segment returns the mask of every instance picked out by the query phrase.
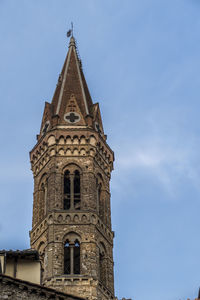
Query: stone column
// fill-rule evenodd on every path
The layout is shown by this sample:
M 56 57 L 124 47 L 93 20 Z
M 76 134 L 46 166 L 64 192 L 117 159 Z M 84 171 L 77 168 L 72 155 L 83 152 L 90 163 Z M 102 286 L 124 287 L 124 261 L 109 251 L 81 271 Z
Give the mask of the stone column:
M 73 275 L 74 273 L 74 244 L 70 244 L 70 274 Z

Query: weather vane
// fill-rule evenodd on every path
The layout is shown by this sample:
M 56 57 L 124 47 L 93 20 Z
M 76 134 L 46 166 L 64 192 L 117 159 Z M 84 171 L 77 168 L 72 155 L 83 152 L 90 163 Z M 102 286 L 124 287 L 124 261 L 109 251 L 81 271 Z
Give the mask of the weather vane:
M 68 37 L 72 36 L 73 38 L 73 22 L 71 22 L 71 29 L 67 31 L 66 37 L 67 36 Z

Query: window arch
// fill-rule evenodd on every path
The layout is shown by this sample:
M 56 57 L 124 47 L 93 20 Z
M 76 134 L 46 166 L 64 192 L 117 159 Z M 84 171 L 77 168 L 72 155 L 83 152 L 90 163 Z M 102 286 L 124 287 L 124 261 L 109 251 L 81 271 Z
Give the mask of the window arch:
M 74 173 L 74 208 L 76 209 L 80 209 L 80 174 L 78 170 L 77 169 Z
M 46 214 L 47 191 L 47 182 L 46 173 L 42 178 L 42 179 L 39 185 L 39 207 L 38 205 L 39 211 L 38 210 L 39 221 L 41 221 L 43 219 Z
M 96 180 L 96 185 L 97 201 L 97 211 L 102 219 L 104 220 L 105 216 L 105 205 L 103 197 L 103 186 L 104 188 L 103 180 L 101 174 L 98 174 Z
M 66 240 L 66 241 L 64 245 L 64 274 L 68 275 L 72 275 L 76 274 L 76 275 L 80 274 L 80 244 L 79 240 L 75 234 L 71 234 Z
M 79 170 L 73 168 L 71 169 L 67 169 L 64 174 L 64 205 L 63 205 L 65 210 L 70 210 L 68 209 L 75 210 L 80 210 L 81 200 L 81 179 Z
M 45 193 L 45 186 L 44 181 L 41 185 L 40 190 L 40 201 L 42 205 L 42 208 L 44 208 Z
M 44 271 L 44 265 L 45 249 L 45 243 L 43 240 L 39 245 L 38 249 L 37 249 L 38 251 L 41 264 L 41 276 L 43 279 Z
M 68 169 L 64 174 L 64 208 L 65 210 L 70 209 L 70 200 L 71 190 L 70 177 L 70 173 Z
M 100 207 L 101 197 L 101 193 L 102 185 L 100 181 L 100 184 L 97 178 L 96 182 L 96 186 L 97 196 L 97 208 L 98 214 L 100 211 Z
M 67 240 L 64 247 L 64 274 L 69 274 L 71 273 L 70 262 L 70 250 L 69 241 Z
M 106 253 L 106 249 L 103 243 L 100 243 L 99 252 L 99 279 L 104 286 L 106 286 L 107 280 L 107 264 Z
M 74 274 L 80 274 L 80 244 L 78 240 L 76 240 L 74 244 Z

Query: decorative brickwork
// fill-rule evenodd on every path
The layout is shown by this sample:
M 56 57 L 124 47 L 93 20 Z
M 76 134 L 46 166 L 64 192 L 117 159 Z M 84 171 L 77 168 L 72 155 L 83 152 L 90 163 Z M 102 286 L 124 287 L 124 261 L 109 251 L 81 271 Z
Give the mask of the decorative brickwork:
M 98 103 L 93 105 L 76 51 L 76 46 L 73 36 L 70 42 L 68 54 L 51 104 L 46 103 L 40 132 L 37 144 L 30 153 L 31 164 L 34 177 L 33 227 L 30 233 L 31 243 L 31 248 L 38 250 L 42 264 L 43 277 L 42 281 L 45 286 L 52 287 L 58 290 L 89 299 L 114 299 L 113 256 L 113 233 L 111 227 L 110 194 L 109 181 L 113 167 L 114 155 L 106 142 Z

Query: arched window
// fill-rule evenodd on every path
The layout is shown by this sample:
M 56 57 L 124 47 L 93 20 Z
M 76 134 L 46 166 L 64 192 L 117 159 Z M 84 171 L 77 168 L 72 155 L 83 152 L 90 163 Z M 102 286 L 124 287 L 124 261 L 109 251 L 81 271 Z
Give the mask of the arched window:
M 79 171 L 76 170 L 74 174 L 74 208 L 78 210 L 80 210 L 80 175 Z
M 80 210 L 81 196 L 80 176 L 80 172 L 77 170 L 70 170 L 72 171 L 67 170 L 64 174 L 64 209 L 67 210 L 71 209 Z
M 70 177 L 70 172 L 67 170 L 64 175 L 64 209 L 70 209 L 70 198 L 71 192 Z
M 39 257 L 41 265 L 41 276 L 43 279 L 44 273 L 44 266 L 45 250 L 45 243 L 43 242 L 42 241 L 39 245 L 38 250 L 37 248 L 39 255 Z
M 97 188 L 96 186 L 97 190 L 97 208 L 98 214 L 100 212 L 101 200 L 101 190 L 102 186 L 100 182 L 99 184 L 97 179 Z
M 80 274 L 80 244 L 78 240 L 76 240 L 74 246 L 74 274 Z
M 107 269 L 106 254 L 106 252 L 105 247 L 103 243 L 100 244 L 99 253 L 99 279 L 104 286 L 106 286 Z
M 40 210 L 39 212 L 40 218 L 41 220 L 44 216 L 44 212 L 45 200 L 45 187 L 44 183 L 41 184 L 40 195 Z
M 75 241 L 74 238 L 70 239 L 71 238 L 67 239 L 65 244 L 64 247 L 64 274 L 68 275 L 79 274 L 80 274 L 80 244 L 77 238 Z
M 99 258 L 99 265 L 100 271 L 99 269 L 100 273 L 100 280 L 103 284 L 105 276 L 104 273 L 104 266 L 103 261 L 104 263 L 104 258 L 105 254 L 103 252 L 101 253 L 100 251 Z
M 39 221 L 41 221 L 44 217 L 46 215 L 47 195 L 47 180 L 46 176 L 44 177 L 43 177 L 40 183 L 39 188 L 39 200 L 38 213 Z
M 104 221 L 105 221 L 105 207 L 104 194 L 103 189 L 104 191 L 104 186 L 103 179 L 101 175 L 102 174 L 98 174 L 96 180 L 96 185 L 97 201 L 97 211 L 99 214 L 100 218 Z
M 67 240 L 64 247 L 64 274 L 69 274 L 71 273 L 70 266 L 70 250 L 69 241 Z

